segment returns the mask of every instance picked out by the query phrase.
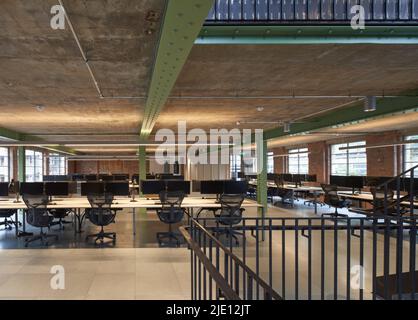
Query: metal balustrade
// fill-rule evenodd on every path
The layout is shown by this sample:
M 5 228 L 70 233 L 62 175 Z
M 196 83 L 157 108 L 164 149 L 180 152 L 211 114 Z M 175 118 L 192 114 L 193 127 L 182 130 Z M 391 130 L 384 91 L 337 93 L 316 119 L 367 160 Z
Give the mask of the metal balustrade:
M 364 9 L 366 23 L 375 25 L 418 24 L 418 0 L 216 0 L 214 5 L 207 18 L 206 25 L 217 24 L 235 25 L 240 24 L 248 25 L 255 24 L 307 24 L 312 25 L 335 24 L 340 24 L 347 25 L 355 14 L 351 13 L 351 8 L 355 5 L 361 5 Z
M 180 227 L 190 249 L 191 265 L 191 297 L 196 300 L 217 299 L 247 300 L 256 299 L 324 300 L 331 299 L 416 299 L 417 272 L 416 267 L 416 217 L 409 214 L 404 216 L 379 215 L 367 216 L 335 218 L 315 217 L 309 218 L 268 218 L 263 221 L 259 218 L 244 218 L 239 226 L 231 227 L 220 226 L 214 218 L 190 219 L 190 226 Z M 240 232 L 238 245 L 232 238 L 225 236 L 225 228 L 235 232 Z M 265 233 L 265 241 L 262 241 L 261 233 Z

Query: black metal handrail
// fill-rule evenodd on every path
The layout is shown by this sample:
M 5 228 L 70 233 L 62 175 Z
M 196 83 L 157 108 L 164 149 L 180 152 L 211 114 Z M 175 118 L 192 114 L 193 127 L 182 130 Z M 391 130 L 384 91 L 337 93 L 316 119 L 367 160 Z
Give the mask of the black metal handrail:
M 280 24 L 305 23 L 321 25 L 322 24 L 347 24 L 351 19 L 353 15 L 351 11 L 352 6 L 361 4 L 365 11 L 365 19 L 367 23 L 385 25 L 418 24 L 418 0 L 365 0 L 361 1 L 355 0 L 307 0 L 233 0 L 216 0 L 212 9 L 207 18 L 206 24 Z
M 296 217 L 252 218 L 244 217 L 239 225 L 235 226 L 219 224 L 216 218 L 191 219 L 190 226 L 181 229 L 191 250 L 192 280 L 192 299 L 211 299 L 211 295 L 206 292 L 213 278 L 220 292 L 215 299 L 236 297 L 232 292 L 244 299 L 353 299 L 417 299 L 416 282 L 418 275 L 416 268 L 416 256 L 417 216 L 390 216 L 379 215 L 371 217 Z M 221 240 L 223 230 L 229 232 L 239 232 L 241 239 L 239 245 L 224 245 Z M 358 266 L 361 270 L 362 279 L 360 288 L 353 287 L 353 266 Z M 265 242 L 261 238 L 260 233 L 266 233 Z M 247 278 L 243 272 L 248 272 Z M 211 255 L 216 253 L 216 258 Z
M 229 249 L 225 246 L 212 234 L 195 219 L 191 219 L 189 228 L 184 226 L 179 228 L 181 232 L 193 253 L 198 257 L 205 270 L 209 272 L 211 278 L 214 280 L 221 291 L 224 298 L 230 300 L 240 300 L 238 286 L 236 284 L 235 289 L 228 283 L 228 281 L 219 271 L 219 265 L 215 267 L 202 250 L 200 244 L 193 239 L 193 234 L 197 231 L 200 240 L 201 235 L 204 234 L 205 244 L 207 239 L 211 248 L 214 244 L 219 256 L 219 251 L 223 252 L 226 261 L 230 261 L 230 268 L 234 263 L 235 269 L 235 284 L 239 283 L 238 282 L 240 268 L 242 273 L 246 275 L 248 285 L 245 298 L 251 300 L 253 297 L 253 289 L 252 285 L 253 281 L 258 287 L 257 292 L 260 287 L 264 292 L 263 298 L 266 300 L 282 300 L 279 294 L 250 268 L 238 257 Z M 212 249 L 209 253 L 212 254 Z M 225 270 L 228 269 L 227 265 Z

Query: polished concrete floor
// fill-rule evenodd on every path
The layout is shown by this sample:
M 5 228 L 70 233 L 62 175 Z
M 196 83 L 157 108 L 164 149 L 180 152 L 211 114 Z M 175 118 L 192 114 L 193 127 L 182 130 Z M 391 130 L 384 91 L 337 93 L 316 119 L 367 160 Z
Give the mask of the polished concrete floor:
M 190 299 L 190 253 L 184 244 L 179 248 L 159 248 L 156 239 L 156 232 L 166 230 L 166 225 L 162 224 L 154 212 L 148 212 L 145 216 L 137 215 L 136 220 L 137 235 L 132 235 L 132 216 L 129 211 L 119 213 L 115 224 L 110 225 L 106 230 L 118 232 L 117 246 L 98 248 L 84 241 L 85 235 L 98 230 L 85 221 L 83 234 L 75 234 L 71 224 L 67 225 L 65 231 L 50 230 L 59 235 L 59 240 L 46 249 L 34 244 L 28 249 L 24 249 L 24 239 L 16 239 L 13 231 L 0 230 L 0 299 Z M 286 299 L 295 299 L 295 232 L 286 232 L 286 242 L 283 247 L 281 233 L 272 233 L 272 282 L 275 290 L 282 295 L 282 277 L 284 271 L 286 286 Z M 269 280 L 269 238 L 262 242 L 257 243 L 253 237 L 246 235 L 246 263 L 256 271 L 256 249 L 258 245 L 259 259 L 259 274 L 265 281 Z M 345 246 L 346 232 L 339 232 L 338 237 L 338 298 L 344 298 L 346 292 L 347 250 Z M 307 297 L 307 239 L 298 233 L 299 251 L 298 255 L 299 283 L 299 298 L 303 299 Z M 269 207 L 267 217 L 315 217 L 312 206 L 304 205 L 302 201 L 296 203 L 295 208 L 283 207 Z M 326 232 L 326 289 L 325 298 L 333 299 L 333 251 L 333 233 Z M 318 234 L 312 237 L 313 249 L 312 298 L 319 299 L 320 275 Z M 51 280 L 55 275 L 50 273 L 53 266 L 62 266 L 65 273 L 65 290 L 54 290 L 51 286 Z M 353 238 L 351 246 L 352 264 L 358 259 L 358 240 Z M 370 298 L 371 290 L 370 278 L 366 272 L 365 298 Z M 365 249 L 370 250 L 371 235 L 367 234 L 365 240 Z M 256 210 L 246 210 L 245 217 L 257 217 Z M 365 265 L 370 271 L 370 252 L 366 251 Z M 242 245 L 233 248 L 234 253 L 242 257 Z M 282 270 L 282 253 L 285 249 L 286 269 Z M 333 211 L 327 207 L 319 207 L 320 213 Z M 352 298 L 356 298 L 357 291 L 352 290 Z M 378 237 L 379 246 L 383 242 L 382 237 Z

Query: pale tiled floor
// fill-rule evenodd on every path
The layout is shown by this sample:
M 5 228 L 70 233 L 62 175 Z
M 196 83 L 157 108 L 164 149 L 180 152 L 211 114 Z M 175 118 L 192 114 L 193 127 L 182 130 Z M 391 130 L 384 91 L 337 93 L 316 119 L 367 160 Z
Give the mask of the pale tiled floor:
M 136 240 L 131 235 L 131 215 L 121 213 L 114 228 L 118 233 L 120 246 L 111 248 L 78 247 L 79 238 L 68 241 L 68 248 L 56 246 L 50 249 L 0 249 L 0 299 L 190 299 L 190 253 L 185 247 L 173 249 L 158 248 L 155 242 L 155 229 L 163 228 L 154 214 L 149 214 L 148 218 L 137 217 L 137 226 L 139 233 Z M 289 232 L 286 236 L 286 254 L 287 264 L 286 268 L 287 298 L 292 298 L 293 292 L 292 286 L 294 279 L 294 232 Z M 294 208 L 269 208 L 268 217 L 314 217 L 313 208 L 299 204 Z M 281 284 L 281 238 L 276 233 L 273 237 L 273 254 L 274 260 L 273 283 L 275 288 L 280 294 Z M 306 238 L 299 236 L 300 252 L 300 299 L 306 295 L 306 254 L 307 250 Z M 65 272 L 65 290 L 51 290 L 50 281 L 53 276 L 50 272 L 52 265 L 63 265 Z M 339 236 L 339 281 L 342 294 L 344 294 L 344 284 L 346 273 L 344 240 L 346 236 L 343 231 Z M 260 243 L 260 274 L 264 279 L 268 278 L 268 265 L 266 257 L 268 253 L 268 241 Z M 248 235 L 247 263 L 255 270 L 255 252 L 256 242 Z M 317 264 L 319 258 L 317 245 L 314 245 L 313 287 L 316 291 L 319 286 L 319 270 Z M 333 252 L 332 235 L 327 235 L 326 254 Z M 328 258 L 326 278 L 333 279 L 332 260 Z M 327 297 L 331 298 L 332 281 L 326 281 Z M 13 244 L 11 231 L 5 237 L 10 242 L 7 247 Z M 246 216 L 256 216 L 255 210 L 246 210 Z M 357 246 L 353 245 L 352 254 L 357 256 Z M 319 211 L 330 212 L 329 207 L 322 207 Z M 370 288 L 366 288 L 365 297 L 370 296 Z M 62 236 L 73 238 L 73 234 L 69 233 Z M 366 257 L 366 265 L 370 259 L 370 256 Z M 240 255 L 238 247 L 235 252 Z M 20 243 L 15 247 L 22 248 Z M 146 229 L 149 225 L 153 229 Z M 353 244 L 358 240 L 353 239 Z M 131 248 L 135 244 L 136 248 Z

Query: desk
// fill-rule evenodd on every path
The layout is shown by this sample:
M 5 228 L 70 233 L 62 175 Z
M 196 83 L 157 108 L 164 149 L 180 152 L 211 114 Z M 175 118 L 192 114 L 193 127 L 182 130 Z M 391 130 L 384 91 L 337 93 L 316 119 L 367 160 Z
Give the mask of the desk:
M 58 199 L 47 205 L 47 209 L 72 209 L 74 213 L 74 217 L 75 233 L 81 232 L 84 215 L 82 211 L 91 207 L 91 206 L 86 197 L 74 197 L 72 198 L 64 198 Z M 131 199 L 126 197 L 116 197 L 111 207 L 115 209 L 132 209 L 133 235 L 136 236 L 136 226 L 135 221 L 136 209 L 145 208 L 154 209 L 158 209 L 162 207 L 157 200 L 148 200 L 144 198 L 138 198 L 135 202 L 131 202 Z M 182 204 L 183 208 L 188 209 L 188 213 L 190 217 L 194 218 L 194 209 L 203 207 L 210 208 L 221 208 L 220 204 L 216 203 L 216 199 L 204 199 L 197 197 L 185 197 Z M 0 202 L 0 209 L 7 209 L 22 210 L 27 208 L 23 201 L 16 203 L 14 202 L 14 198 L 9 200 Z M 262 221 L 264 225 L 265 211 L 263 206 L 254 201 L 245 199 L 242 205 L 243 208 L 261 208 L 262 212 Z M 23 232 L 26 232 L 25 227 L 25 214 L 23 210 Z M 15 229 L 18 235 L 19 230 Z M 264 230 L 263 232 L 263 240 L 264 238 Z
M 361 202 L 373 203 L 373 196 L 370 192 L 366 192 L 358 194 L 353 194 L 352 192 L 346 191 L 339 191 L 338 194 L 343 198 L 345 198 L 353 200 L 357 200 Z M 410 202 L 408 201 L 404 201 L 400 202 L 401 206 L 410 206 Z M 414 201 L 413 204 L 415 208 L 418 208 L 418 201 Z M 398 198 L 395 194 L 394 199 Z
M 314 206 L 314 211 L 316 215 L 318 211 L 317 208 L 318 200 L 318 196 L 323 193 L 323 189 L 321 187 L 309 186 L 298 186 L 286 184 L 285 184 L 281 187 L 283 188 L 292 190 L 295 192 L 305 192 L 313 194 L 314 198 L 313 202 Z M 276 184 L 271 182 L 267 182 L 267 187 L 270 188 L 278 188 Z M 249 184 L 254 186 L 258 186 L 256 181 L 250 181 Z M 292 199 L 292 207 L 294 203 L 294 199 Z

